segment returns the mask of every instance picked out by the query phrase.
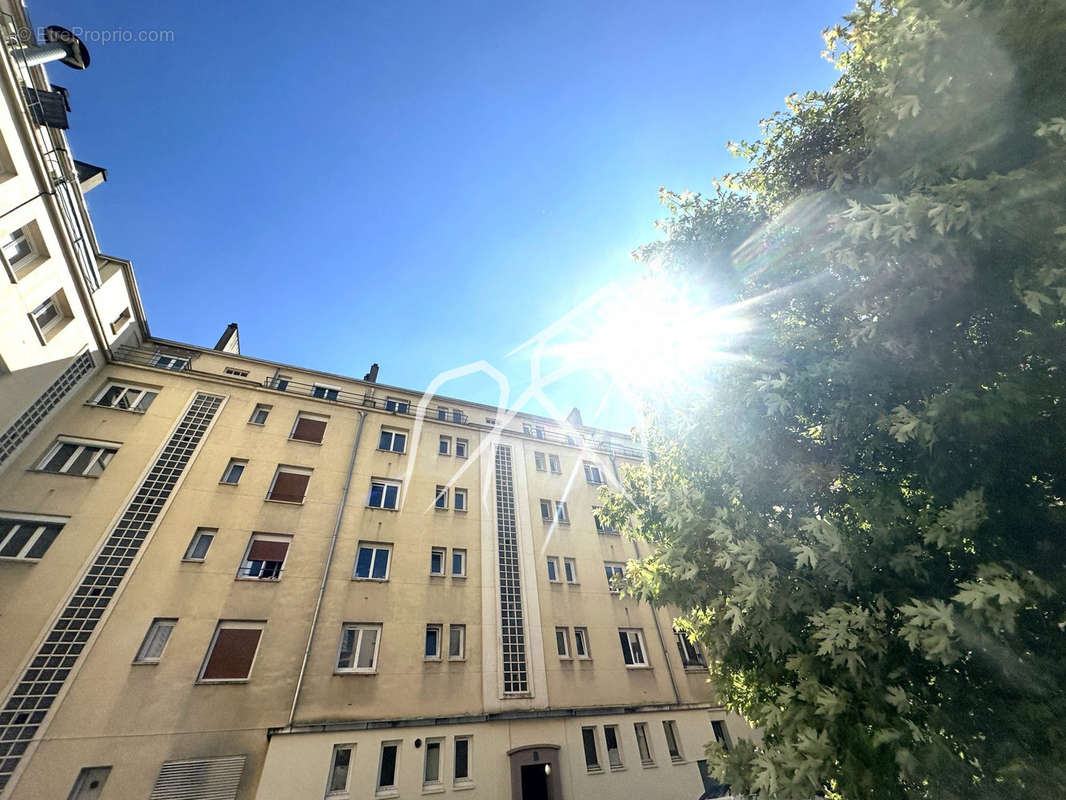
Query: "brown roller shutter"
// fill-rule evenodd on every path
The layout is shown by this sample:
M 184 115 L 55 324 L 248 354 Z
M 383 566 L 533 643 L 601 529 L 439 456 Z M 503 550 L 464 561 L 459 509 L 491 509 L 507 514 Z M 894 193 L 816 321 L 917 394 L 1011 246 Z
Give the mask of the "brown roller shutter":
M 306 489 L 310 476 L 301 474 L 286 472 L 279 472 L 270 494 L 270 499 L 294 502 L 302 502 L 304 498 Z
M 261 635 L 261 629 L 241 628 L 224 628 L 219 630 L 210 656 L 201 678 L 207 680 L 236 679 L 244 679 L 248 677 Z
M 291 438 L 310 442 L 321 443 L 326 427 L 326 421 L 301 417 L 298 419 L 292 434 Z
M 264 540 L 253 540 L 247 559 L 248 561 L 271 561 L 284 562 L 286 555 L 288 546 L 287 542 Z

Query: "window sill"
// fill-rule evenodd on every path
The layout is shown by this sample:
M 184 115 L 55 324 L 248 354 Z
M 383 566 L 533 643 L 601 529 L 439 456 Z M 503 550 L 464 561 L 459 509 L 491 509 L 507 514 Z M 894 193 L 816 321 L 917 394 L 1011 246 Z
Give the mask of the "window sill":
M 205 563 L 206 558 L 182 558 L 181 561 L 185 563 L 195 563 L 200 564 Z
M 626 770 L 626 768 L 623 764 L 623 766 L 614 766 L 610 767 L 610 772 L 614 773 L 618 772 L 622 772 Z
M 249 678 L 218 679 L 198 679 L 195 683 L 198 685 L 202 685 L 206 686 L 213 685 L 238 684 L 245 684 L 249 683 Z
M 149 660 L 146 659 L 142 660 L 135 660 L 130 664 L 133 666 L 156 666 L 160 664 L 160 659 Z
M 448 660 L 449 663 L 465 663 L 466 660 L 465 657 L 449 657 Z
M 392 455 L 406 455 L 406 451 L 402 451 L 396 452 L 398 451 L 389 450 L 381 448 L 377 448 L 377 452 L 386 453 Z
M 445 792 L 446 790 L 444 786 L 439 784 L 434 785 L 424 786 L 421 791 L 423 795 L 440 794 Z
M 627 664 L 625 668 L 632 670 L 650 670 L 652 665 L 645 664 Z
M 374 506 L 367 504 L 369 505 L 364 506 L 368 509 L 395 512 L 399 510 L 396 508 L 390 508 L 384 507 Z
M 221 480 L 217 483 L 222 486 L 235 486 L 239 485 L 239 482 L 232 482 Z
M 265 422 L 255 422 L 250 420 L 247 424 L 252 425 L 259 427 L 265 427 Z
M 591 775 L 599 775 L 604 774 L 604 770 L 600 767 L 596 766 L 597 767 L 587 767 L 587 773 Z
M 140 415 L 144 415 L 147 411 L 133 408 L 122 408 L 115 406 L 108 405 L 90 402 L 86 402 L 82 406 L 93 408 L 105 409 Z
M 466 580 L 468 576 L 465 574 L 452 574 L 451 578 L 455 579 Z
M 362 582 L 377 583 L 387 583 L 389 579 L 387 578 L 379 578 L 365 577 L 353 576 L 352 581 Z
M 467 509 L 465 508 L 458 508 L 454 509 L 456 513 L 467 513 Z
M 450 510 L 446 507 L 434 506 L 436 507 L 434 507 L 436 511 L 446 511 Z
M 447 576 L 443 573 L 431 573 L 430 572 L 429 577 L 434 578 L 443 578 Z
M 271 583 L 275 584 L 280 582 L 281 577 L 271 577 L 265 578 L 250 576 L 236 576 L 235 580 L 240 582 Z
M 308 440 L 299 438 L 292 437 L 288 437 L 286 441 L 294 442 L 298 442 L 307 444 L 311 444 L 319 446 L 323 445 L 321 441 Z
M 53 475 L 68 477 L 86 478 L 93 479 L 98 479 L 100 475 L 86 475 L 73 473 L 59 472 L 41 469 L 31 469 L 26 471 L 40 474 Z
M 0 562 L 9 563 L 20 563 L 35 564 L 39 562 L 39 558 L 20 557 L 10 556 L 0 556 Z
M 704 665 L 684 665 L 684 671 L 690 673 L 694 673 L 699 674 L 707 671 L 708 668 Z
M 441 656 L 428 656 L 424 658 L 424 663 L 441 663 L 442 661 Z
M 650 769 L 657 768 L 657 764 L 654 762 L 642 762 L 641 766 L 645 769 Z
M 377 671 L 376 668 L 372 670 L 334 670 L 333 674 L 337 676 L 343 676 L 376 675 Z
M 459 782 L 453 784 L 452 791 L 461 791 L 468 790 L 476 788 L 476 784 L 472 781 L 465 781 Z
M 269 502 L 290 505 L 295 505 L 300 506 L 304 504 L 304 500 L 302 499 L 298 501 L 292 500 L 285 500 L 268 497 L 264 499 L 264 502 Z
M 683 765 L 689 763 L 688 761 L 682 758 L 675 758 L 671 757 L 671 763 L 674 765 Z
M 392 798 L 399 797 L 399 793 L 398 789 L 386 789 L 376 791 L 374 795 L 375 798 Z

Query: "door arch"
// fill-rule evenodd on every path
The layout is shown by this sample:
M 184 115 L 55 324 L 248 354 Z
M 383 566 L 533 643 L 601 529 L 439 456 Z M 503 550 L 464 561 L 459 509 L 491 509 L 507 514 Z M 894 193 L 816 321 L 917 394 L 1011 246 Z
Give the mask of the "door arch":
M 511 749 L 507 754 L 510 760 L 512 795 L 512 800 L 563 800 L 560 765 L 559 760 L 560 746 L 552 744 L 534 744 Z

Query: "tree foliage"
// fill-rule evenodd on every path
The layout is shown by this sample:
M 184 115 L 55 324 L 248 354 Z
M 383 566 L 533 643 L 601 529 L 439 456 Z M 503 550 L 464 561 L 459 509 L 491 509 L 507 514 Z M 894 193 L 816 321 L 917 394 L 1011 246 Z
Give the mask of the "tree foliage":
M 712 196 L 662 192 L 670 211 L 662 239 L 636 253 L 652 270 L 743 304 L 753 329 L 735 345 L 744 358 L 715 366 L 707 387 L 683 410 L 651 419 L 650 463 L 625 475 L 625 493 L 606 497 L 606 513 L 631 534 L 658 544 L 655 555 L 628 568 L 629 591 L 656 604 L 672 604 L 712 657 L 711 678 L 723 701 L 762 729 L 762 741 L 710 752 L 713 767 L 735 790 L 782 798 L 810 798 L 817 790 L 844 798 L 1021 799 L 1060 797 L 1066 789 L 1066 150 L 1066 5 L 1060 0 L 888 0 L 864 3 L 826 34 L 829 55 L 843 71 L 833 89 L 789 98 L 787 109 L 765 121 L 760 141 L 732 145 L 748 166 L 720 180 Z

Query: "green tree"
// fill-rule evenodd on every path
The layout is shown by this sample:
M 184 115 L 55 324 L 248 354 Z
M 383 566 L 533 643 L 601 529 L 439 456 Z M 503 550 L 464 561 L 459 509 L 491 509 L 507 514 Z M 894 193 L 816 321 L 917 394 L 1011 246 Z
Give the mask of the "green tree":
M 817 790 L 849 800 L 861 798 L 1058 798 L 1066 793 L 1066 127 L 1066 5 L 1059 0 L 887 0 L 864 3 L 826 34 L 829 55 L 843 71 L 833 89 L 789 98 L 787 109 L 764 122 L 761 140 L 732 146 L 749 166 L 722 179 L 712 197 L 665 192 L 664 238 L 635 254 L 655 272 L 741 303 L 753 326 L 734 346 L 746 357 L 714 366 L 707 385 L 687 406 L 650 419 L 649 464 L 624 474 L 625 493 L 605 498 L 607 514 L 630 534 L 657 543 L 656 555 L 629 565 L 629 592 L 683 609 L 679 620 L 712 655 L 711 679 L 723 701 L 762 729 L 762 742 L 709 750 L 713 769 L 736 790 L 780 798 L 810 798 Z

